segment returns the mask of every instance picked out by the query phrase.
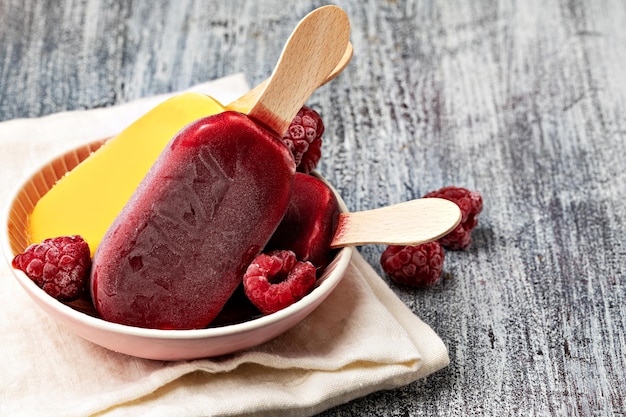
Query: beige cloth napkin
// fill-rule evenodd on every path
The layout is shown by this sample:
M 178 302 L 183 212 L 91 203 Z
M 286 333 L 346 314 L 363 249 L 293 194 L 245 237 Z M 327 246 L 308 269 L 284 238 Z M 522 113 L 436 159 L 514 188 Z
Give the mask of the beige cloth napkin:
M 308 416 L 372 392 L 401 386 L 428 375 L 449 364 L 447 350 L 440 338 L 405 306 L 360 255 L 356 253 L 342 282 L 322 305 L 301 323 L 276 339 L 248 351 L 217 358 L 176 362 L 149 361 L 112 352 L 79 338 L 54 322 L 33 303 L 15 281 L 6 262 L 0 264 L 0 415 L 5 416 L 240 416 L 244 415 L 291 416 Z M 0 123 L 0 201 L 7 203 L 12 191 L 40 164 L 65 151 L 84 143 L 115 134 L 166 97 L 158 96 L 110 108 L 62 113 L 36 119 L 21 119 Z M 244 77 L 239 74 L 192 88 L 227 102 L 248 89 Z

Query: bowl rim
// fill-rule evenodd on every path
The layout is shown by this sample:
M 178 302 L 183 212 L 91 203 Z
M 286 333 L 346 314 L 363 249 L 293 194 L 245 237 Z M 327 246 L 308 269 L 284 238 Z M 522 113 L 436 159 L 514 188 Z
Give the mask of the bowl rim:
M 101 318 L 92 316 L 55 299 L 47 294 L 40 288 L 22 271 L 13 268 L 11 262 L 15 255 L 11 246 L 9 232 L 10 217 L 18 196 L 29 182 L 40 172 L 56 159 L 61 158 L 79 149 L 98 143 L 103 144 L 106 138 L 76 146 L 63 152 L 41 164 L 35 169 L 13 189 L 4 205 L 2 215 L 2 235 L 0 239 L 0 246 L 8 266 L 20 285 L 31 298 L 36 298 L 36 304 L 42 303 L 52 310 L 56 310 L 66 319 L 84 324 L 92 328 L 107 332 L 151 339 L 187 340 L 219 338 L 243 334 L 274 325 L 307 308 L 321 296 L 327 292 L 327 297 L 342 279 L 353 254 L 354 247 L 344 247 L 339 249 L 312 291 L 304 297 L 288 307 L 271 314 L 258 317 L 244 322 L 220 326 L 197 329 L 156 329 L 131 326 L 107 321 Z M 340 210 L 344 212 L 348 211 L 344 201 L 336 189 L 323 177 L 316 171 L 312 172 L 330 187 L 339 202 Z M 344 271 L 335 274 L 334 271 Z M 59 318 L 53 318 L 59 322 Z

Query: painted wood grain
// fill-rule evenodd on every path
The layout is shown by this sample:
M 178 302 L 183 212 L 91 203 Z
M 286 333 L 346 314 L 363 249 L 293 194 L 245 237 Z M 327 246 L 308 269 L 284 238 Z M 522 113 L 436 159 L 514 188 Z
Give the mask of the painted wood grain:
M 400 298 L 437 331 L 451 351 L 451 365 L 430 377 L 394 391 L 376 393 L 324 412 L 322 416 L 406 416 L 507 415 L 626 416 L 626 231 L 626 115 L 626 3 L 619 0 L 580 1 L 570 0 L 477 0 L 473 1 L 337 0 L 351 17 L 354 59 L 343 75 L 314 94 L 308 103 L 322 113 L 327 129 L 320 171 L 339 189 L 351 211 L 365 210 L 416 198 L 441 186 L 454 184 L 482 191 L 485 205 L 471 248 L 462 252 L 446 252 L 445 275 L 437 287 L 415 291 L 390 284 Z M 271 0 L 249 1 L 65 1 L 0 0 L 0 120 L 39 116 L 65 110 L 108 106 L 146 95 L 170 91 L 242 70 L 254 85 L 268 76 L 290 31 L 301 17 L 324 2 Z M 370 245 L 360 249 L 376 270 L 382 246 Z

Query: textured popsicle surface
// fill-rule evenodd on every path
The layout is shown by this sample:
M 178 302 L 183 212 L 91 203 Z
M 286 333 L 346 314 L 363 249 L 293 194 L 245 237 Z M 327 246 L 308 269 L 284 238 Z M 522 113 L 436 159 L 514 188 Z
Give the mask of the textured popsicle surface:
M 94 256 L 91 280 L 91 288 L 94 305 L 104 319 L 133 326 L 167 329 L 201 328 L 207 326 L 219 312 L 238 285 L 247 266 L 266 244 L 285 214 L 289 202 L 295 167 L 291 154 L 281 141 L 242 114 L 230 111 L 193 122 L 177 135 L 166 148 L 107 232 Z
M 324 182 L 313 176 L 301 173 L 296 173 L 294 183 L 292 197 L 286 214 L 267 246 L 267 251 L 273 250 L 288 249 L 294 252 L 298 260 L 312 262 L 318 269 L 325 267 L 331 258 L 332 252 L 330 246 L 339 221 L 339 205 L 332 191 Z

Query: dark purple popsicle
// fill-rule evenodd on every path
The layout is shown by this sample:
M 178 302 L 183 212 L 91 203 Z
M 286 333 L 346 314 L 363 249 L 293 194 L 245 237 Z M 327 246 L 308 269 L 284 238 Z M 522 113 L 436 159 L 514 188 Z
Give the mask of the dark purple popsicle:
M 164 329 L 189 329 L 206 327 L 220 311 L 240 283 L 247 266 L 266 244 L 285 214 L 290 198 L 295 169 L 294 161 L 288 149 L 277 137 L 240 113 L 224 112 L 192 123 L 182 130 L 168 145 L 105 235 L 94 256 L 91 278 L 91 292 L 95 307 L 105 320 L 140 327 Z

